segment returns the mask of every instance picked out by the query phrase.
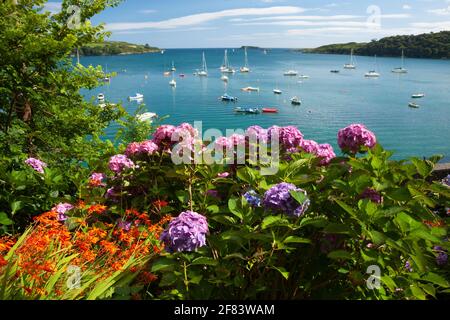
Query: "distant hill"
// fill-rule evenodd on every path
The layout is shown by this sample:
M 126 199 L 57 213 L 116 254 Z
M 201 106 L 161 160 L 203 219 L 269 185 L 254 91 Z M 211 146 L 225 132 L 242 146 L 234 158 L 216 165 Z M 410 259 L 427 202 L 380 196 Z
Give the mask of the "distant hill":
M 154 47 L 149 46 L 148 44 L 144 45 L 133 44 L 125 42 L 117 41 L 107 41 L 100 43 L 93 43 L 80 48 L 79 53 L 80 55 L 89 56 L 115 55 L 136 54 L 156 52 L 160 52 L 161 49 Z
M 354 53 L 357 55 L 369 56 L 373 55 L 384 56 L 400 56 L 403 48 L 406 56 L 410 57 L 419 58 L 450 59 L 450 31 L 444 31 L 436 33 L 431 33 L 416 35 L 407 35 L 386 37 L 379 40 L 374 40 L 368 43 L 358 43 L 354 42 L 342 44 L 334 44 L 322 46 L 314 49 L 305 49 L 297 50 L 306 53 L 339 54 L 349 54 L 351 49 L 354 49 Z
M 263 48 L 261 48 L 256 46 L 241 46 L 241 49 L 246 49 L 244 48 L 251 49 L 255 49 L 259 50 Z

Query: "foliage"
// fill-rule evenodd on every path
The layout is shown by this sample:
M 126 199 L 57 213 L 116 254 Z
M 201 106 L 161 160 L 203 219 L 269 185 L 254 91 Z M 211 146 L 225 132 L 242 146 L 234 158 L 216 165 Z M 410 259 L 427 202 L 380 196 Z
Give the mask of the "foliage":
M 76 194 L 79 177 L 86 174 L 85 169 L 86 165 L 98 162 L 111 151 L 113 145 L 100 139 L 104 129 L 113 121 L 124 115 L 124 109 L 120 106 L 115 107 L 111 105 L 101 108 L 86 100 L 80 93 L 80 89 L 91 89 L 99 85 L 98 79 L 105 76 L 100 67 L 73 65 L 69 55 L 74 49 L 85 44 L 103 40 L 107 33 L 102 31 L 103 26 L 91 26 L 89 19 L 107 7 L 116 5 L 118 1 L 100 0 L 92 1 L 88 4 L 77 0 L 67 0 L 62 3 L 62 11 L 56 15 L 41 11 L 44 0 L 20 0 L 16 6 L 15 1 L 3 1 L 0 7 L 0 86 L 0 147 L 2 156 L 0 160 L 0 211 L 18 223 L 18 227 L 25 228 L 28 217 L 50 209 L 48 202 L 60 197 L 72 197 Z M 43 179 L 24 169 L 23 162 L 28 157 L 38 158 L 49 164 L 51 168 Z M 71 4 L 81 7 L 80 25 L 71 28 L 69 22 L 72 18 Z
M 79 50 L 79 55 L 90 56 L 115 55 L 124 54 L 134 54 L 147 53 L 160 52 L 159 48 L 148 46 L 150 45 L 143 45 L 133 44 L 125 42 L 119 41 L 107 41 L 100 43 L 90 43 L 83 46 Z
M 368 43 L 356 43 L 336 44 L 328 45 L 313 49 L 306 49 L 301 51 L 308 53 L 321 53 L 348 54 L 352 48 L 355 54 L 365 56 L 371 56 L 375 55 L 382 56 L 400 56 L 403 49 L 406 56 L 414 58 L 423 58 L 446 59 L 450 59 L 450 31 L 441 31 L 441 32 L 416 35 L 406 35 L 386 37 L 379 40 L 374 40 Z

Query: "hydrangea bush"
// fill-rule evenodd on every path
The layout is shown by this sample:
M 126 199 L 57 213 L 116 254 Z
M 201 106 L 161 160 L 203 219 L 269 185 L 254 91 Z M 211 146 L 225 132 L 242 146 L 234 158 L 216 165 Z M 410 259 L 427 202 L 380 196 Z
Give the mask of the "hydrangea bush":
M 86 184 L 79 191 L 85 201 L 93 204 L 90 214 L 97 212 L 106 218 L 112 213 L 111 222 L 126 234 L 137 221 L 127 219 L 126 210 L 151 213 L 148 218 L 159 223 L 167 213 L 173 216 L 159 236 L 159 241 L 165 248 L 159 256 L 150 260 L 146 271 L 157 277 L 141 294 L 141 298 L 183 299 L 423 299 L 447 297 L 450 291 L 448 253 L 448 209 L 450 205 L 450 188 L 442 181 L 430 182 L 430 176 L 439 156 L 424 160 L 413 158 L 402 161 L 391 160 L 392 153 L 378 145 L 375 134 L 363 125 L 355 124 L 339 131 L 337 138 L 342 153 L 335 151 L 330 144 L 321 144 L 308 139 L 295 127 L 249 127 L 244 134 L 219 138 L 214 142 L 220 149 L 246 147 L 245 162 L 219 162 L 212 165 L 189 163 L 175 165 L 171 159 L 178 145 L 187 146 L 188 160 L 193 161 L 196 151 L 204 152 L 206 146 L 194 147 L 199 133 L 187 123 L 178 126 L 164 125 L 157 128 L 153 136 L 124 146 L 102 166 L 93 170 Z M 270 175 L 262 175 L 264 165 L 254 161 L 248 150 L 260 150 L 259 142 L 272 141 L 279 137 L 281 151 L 278 171 Z M 60 223 L 69 224 L 75 211 L 63 200 L 52 209 Z M 371 277 L 374 267 L 380 271 L 379 277 Z

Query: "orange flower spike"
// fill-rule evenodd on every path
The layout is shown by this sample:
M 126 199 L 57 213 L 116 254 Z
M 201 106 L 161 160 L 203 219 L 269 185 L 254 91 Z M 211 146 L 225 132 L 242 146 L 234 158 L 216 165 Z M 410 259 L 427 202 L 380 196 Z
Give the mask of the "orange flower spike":
M 3 256 L 0 256 L 0 268 L 2 268 L 2 267 L 7 265 L 8 263 L 9 262 L 5 259 L 4 258 Z
M 94 204 L 89 207 L 87 211 L 88 211 L 89 214 L 93 214 L 93 213 L 97 214 L 101 214 L 105 212 L 108 208 L 107 206 L 98 204 Z

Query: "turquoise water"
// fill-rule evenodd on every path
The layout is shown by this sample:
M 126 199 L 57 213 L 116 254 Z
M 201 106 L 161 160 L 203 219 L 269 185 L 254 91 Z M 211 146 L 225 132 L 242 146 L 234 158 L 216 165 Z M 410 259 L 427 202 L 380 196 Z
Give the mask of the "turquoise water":
M 104 93 L 107 100 L 113 103 L 121 102 L 132 113 L 137 107 L 137 103 L 127 101 L 127 96 L 133 96 L 137 92 L 144 94 L 146 109 L 161 116 L 170 115 L 165 123 L 176 124 L 186 122 L 203 121 L 203 129 L 217 128 L 225 133 L 225 129 L 245 128 L 256 124 L 264 127 L 293 125 L 298 127 L 308 139 L 313 139 L 321 143 L 328 142 L 337 148 L 336 137 L 338 129 L 353 123 L 363 123 L 376 134 L 377 138 L 386 149 L 396 151 L 396 159 L 411 156 L 428 156 L 439 153 L 450 159 L 450 61 L 418 59 L 405 59 L 405 66 L 410 73 L 401 75 L 391 73 L 391 69 L 401 64 L 400 58 L 377 58 L 377 68 L 373 57 L 357 57 L 357 70 L 345 70 L 341 67 L 350 60 L 348 56 L 304 54 L 282 49 L 272 49 L 266 55 L 260 50 L 248 50 L 249 62 L 252 72 L 248 74 L 234 73 L 227 84 L 220 80 L 221 74 L 219 70 L 223 57 L 223 49 L 171 49 L 162 54 L 151 54 L 101 57 L 81 57 L 82 65 L 101 65 L 110 72 L 117 72 L 118 76 L 100 88 L 85 93 L 86 98 L 96 97 L 99 92 Z M 279 114 L 242 115 L 233 113 L 234 106 L 254 106 L 275 107 L 279 109 Z M 228 55 L 232 66 L 237 69 L 244 63 L 244 51 L 240 49 L 228 50 Z M 193 76 L 193 72 L 201 66 L 201 51 L 205 51 L 209 74 L 207 78 Z M 171 67 L 172 59 L 177 69 L 175 76 L 177 87 L 172 89 L 169 85 L 170 77 L 164 77 L 162 73 Z M 298 84 L 299 78 L 283 76 L 283 71 L 293 69 L 311 77 Z M 408 108 L 412 93 L 425 92 L 426 97 L 415 101 L 422 106 L 418 109 Z M 238 98 L 238 103 L 225 103 L 217 99 L 225 92 Z M 382 74 L 379 79 L 366 79 L 364 73 L 375 68 Z M 289 99 L 296 95 L 301 96 L 302 106 L 292 106 Z M 260 87 L 260 92 L 245 93 L 239 89 L 247 86 Z M 114 136 L 117 127 L 113 125 L 106 131 L 109 138 Z M 276 95 L 271 91 L 277 86 L 283 91 L 283 95 Z M 329 73 L 333 69 L 341 69 L 339 74 Z M 184 73 L 186 77 L 180 78 L 179 73 Z

